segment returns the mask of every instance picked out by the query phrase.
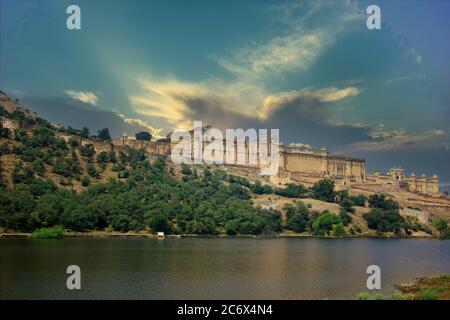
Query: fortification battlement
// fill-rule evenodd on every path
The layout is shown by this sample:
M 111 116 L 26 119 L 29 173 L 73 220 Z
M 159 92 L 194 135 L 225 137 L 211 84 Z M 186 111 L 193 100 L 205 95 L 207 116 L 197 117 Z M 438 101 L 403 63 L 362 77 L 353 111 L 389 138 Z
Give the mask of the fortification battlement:
M 349 183 L 360 183 L 366 181 L 365 161 L 364 159 L 330 154 L 325 148 L 319 150 L 308 147 L 295 145 L 285 146 L 281 145 L 280 150 L 279 175 L 284 172 L 283 182 L 286 183 L 294 182 L 289 179 L 290 173 L 321 179 L 328 178 L 341 180 L 344 179 L 349 181 Z M 175 143 L 173 143 L 168 139 L 162 139 L 155 141 L 138 140 L 125 134 L 121 137 L 112 139 L 112 142 L 99 142 L 94 140 L 77 137 L 81 145 L 91 144 L 94 148 L 96 152 L 108 151 L 121 152 L 126 152 L 126 147 L 140 148 L 144 149 L 147 153 L 154 155 L 170 155 Z M 244 151 L 248 161 L 248 145 L 246 143 Z M 71 138 L 70 136 L 63 134 L 58 135 L 66 140 Z M 241 150 L 235 150 L 237 154 Z
M 293 182 L 293 176 L 297 179 L 308 178 L 322 179 L 329 178 L 338 181 L 346 181 L 345 186 L 349 186 L 353 183 L 365 183 L 378 184 L 384 189 L 402 188 L 410 192 L 433 196 L 439 196 L 439 178 L 435 175 L 429 178 L 424 175 L 417 176 L 413 173 L 407 177 L 404 169 L 400 167 L 393 167 L 385 174 L 378 172 L 366 176 L 365 159 L 331 154 L 326 148 L 314 149 L 305 144 L 292 144 L 286 145 L 280 144 L 280 158 L 278 178 L 272 176 L 272 180 L 285 184 Z M 167 138 L 154 141 L 140 140 L 126 134 L 108 141 L 102 141 L 70 135 L 57 131 L 57 136 L 67 141 L 74 138 L 81 145 L 92 145 L 96 152 L 127 152 L 127 147 L 142 149 L 152 155 L 170 155 L 175 143 Z M 13 130 L 21 127 L 20 122 L 6 118 L 0 117 L 0 122 L 2 126 Z M 244 152 L 248 153 L 248 146 L 246 142 Z
M 377 171 L 372 174 L 368 176 L 368 181 L 372 183 L 380 184 L 384 186 L 389 186 L 402 188 L 410 192 L 433 196 L 439 196 L 439 179 L 437 175 L 434 175 L 430 178 L 423 174 L 420 176 L 416 176 L 416 174 L 412 173 L 408 176 L 403 168 L 399 167 L 394 167 L 390 169 L 385 174 Z

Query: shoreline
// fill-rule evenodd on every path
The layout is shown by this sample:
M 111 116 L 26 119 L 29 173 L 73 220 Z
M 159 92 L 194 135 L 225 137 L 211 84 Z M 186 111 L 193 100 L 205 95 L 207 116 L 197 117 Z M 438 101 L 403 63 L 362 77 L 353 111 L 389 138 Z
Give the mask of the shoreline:
M 405 236 L 383 235 L 372 235 L 368 234 L 364 235 L 358 235 L 337 237 L 329 236 L 318 236 L 307 234 L 282 233 L 271 235 L 229 235 L 225 234 L 213 235 L 185 234 L 170 234 L 162 236 L 156 234 L 144 233 L 128 233 L 97 231 L 91 231 L 87 232 L 64 232 L 64 238 L 70 238 L 74 239 L 79 238 L 106 238 L 139 238 L 162 239 L 168 238 L 171 239 L 194 238 L 223 238 L 236 239 L 240 238 L 257 239 L 284 239 L 293 238 L 304 239 L 308 238 L 319 239 L 388 239 L 420 239 L 441 240 L 445 240 L 435 236 Z M 2 232 L 0 235 L 0 239 L 9 239 L 13 238 L 20 239 L 31 239 L 32 233 L 8 232 Z
M 450 300 L 450 274 L 442 273 L 444 274 L 425 277 L 418 277 L 409 282 L 394 284 L 394 291 L 388 294 L 384 294 L 376 292 L 362 292 L 357 295 L 357 300 L 446 300 L 446 301 Z

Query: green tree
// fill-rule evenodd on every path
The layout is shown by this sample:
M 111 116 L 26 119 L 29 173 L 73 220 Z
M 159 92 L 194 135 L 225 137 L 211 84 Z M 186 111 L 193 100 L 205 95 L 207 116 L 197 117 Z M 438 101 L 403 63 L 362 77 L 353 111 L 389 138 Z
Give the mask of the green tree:
M 69 138 L 68 142 L 69 146 L 71 146 L 72 148 L 76 148 L 80 145 L 79 144 L 78 140 L 73 137 L 72 137 L 70 138 Z
M 234 219 L 226 222 L 225 226 L 225 230 L 228 235 L 236 235 L 238 231 L 239 227 L 239 221 L 235 219 Z
M 108 153 L 104 151 L 100 152 L 97 156 L 96 161 L 99 163 L 103 163 L 108 161 Z
M 441 237 L 445 237 L 446 234 L 448 230 L 448 221 L 442 218 L 438 218 L 433 222 L 433 226 L 438 230 L 439 234 Z
M 344 208 L 341 207 L 340 210 L 340 215 L 339 215 L 344 226 L 348 226 L 347 225 L 352 222 L 352 218 L 348 213 L 348 211 Z
M 99 174 L 94 165 L 90 163 L 88 163 L 86 167 L 87 172 L 89 175 L 90 176 L 94 178 L 99 178 Z
M 165 215 L 161 213 L 158 213 L 151 216 L 148 221 L 149 226 L 151 227 L 153 232 L 164 232 L 168 233 L 171 229 L 169 220 L 168 219 Z
M 113 163 L 112 170 L 112 171 L 117 172 L 122 171 L 126 168 L 125 167 L 122 163 L 115 163 L 114 165 Z
M 88 138 L 90 133 L 88 128 L 87 127 L 83 127 L 81 130 L 81 131 L 80 135 L 84 138 Z
M 149 132 L 143 131 L 136 133 L 135 136 L 137 140 L 151 141 L 152 137 L 152 136 Z
M 390 232 L 399 233 L 403 225 L 404 220 L 397 211 L 392 210 L 388 211 L 383 210 L 376 208 L 363 215 L 364 218 L 367 222 L 369 228 L 377 231 L 378 232 Z
M 108 160 L 112 163 L 116 163 L 117 161 L 116 153 L 114 151 L 110 151 L 108 154 Z
M 85 145 L 80 148 L 80 152 L 82 156 L 87 157 L 91 157 L 95 154 L 95 150 L 93 146 L 94 145 L 89 144 L 87 145 Z
M 314 221 L 312 225 L 312 228 L 315 235 L 322 235 L 327 234 L 328 236 L 333 227 L 333 225 L 341 223 L 341 221 L 340 217 L 335 214 L 331 213 L 327 211 L 325 211 L 317 217 Z
M 81 178 L 81 183 L 83 187 L 87 187 L 90 186 L 91 182 L 90 178 L 88 177 L 90 176 L 83 176 L 82 180 Z
M 41 159 L 35 159 L 33 163 L 33 168 L 36 173 L 40 175 L 43 175 L 45 173 L 46 169 L 44 163 L 45 162 Z
M 192 171 L 188 165 L 184 164 L 182 166 L 182 173 L 185 175 L 191 175 L 192 173 Z
M 357 196 L 350 196 L 350 198 L 353 202 L 355 206 L 364 207 L 367 199 L 364 195 L 360 194 Z
M 3 164 L 2 163 L 1 158 L 0 160 L 0 189 L 8 187 L 7 186 L 6 181 L 3 174 L 4 172 Z
M 110 135 L 109 130 L 108 128 L 102 128 L 104 129 L 98 130 L 98 132 L 97 136 L 100 140 L 105 141 L 110 141 L 111 139 Z
M 113 216 L 111 220 L 111 225 L 114 230 L 122 232 L 126 232 L 130 230 L 131 217 L 125 214 L 120 214 L 116 216 Z
M 334 226 L 331 233 L 332 236 L 339 237 L 345 236 L 346 234 L 344 227 L 342 223 L 339 223 L 335 225 Z
M 294 198 L 301 198 L 306 196 L 307 192 L 307 189 L 303 186 L 304 185 L 291 183 L 286 186 L 286 188 L 279 188 L 275 190 L 275 194 L 287 197 Z
M 0 156 L 9 154 L 10 152 L 9 146 L 8 142 L 4 142 L 0 147 Z
M 287 223 L 286 224 L 287 228 L 295 232 L 300 233 L 304 231 L 306 227 L 308 220 L 308 214 L 309 212 L 307 206 L 302 202 L 300 201 L 295 203 L 295 205 L 287 204 L 283 207 L 286 212 Z
M 399 209 L 399 207 L 398 203 L 392 200 L 388 199 L 386 199 L 385 195 L 381 194 L 375 194 L 370 196 L 369 195 L 369 200 L 368 200 L 370 209 L 371 208 L 377 208 L 382 210 L 391 211 L 395 211 Z
M 342 198 L 339 204 L 340 204 L 340 207 L 347 212 L 352 213 L 356 210 L 353 207 L 354 203 L 353 202 L 350 198 L 346 197 L 344 198 Z
M 313 186 L 312 190 L 314 198 L 318 200 L 329 202 L 335 202 L 334 182 L 332 180 L 326 179 L 320 181 Z
M 10 135 L 10 130 L 8 128 L 0 127 L 0 138 L 3 138 L 8 139 Z

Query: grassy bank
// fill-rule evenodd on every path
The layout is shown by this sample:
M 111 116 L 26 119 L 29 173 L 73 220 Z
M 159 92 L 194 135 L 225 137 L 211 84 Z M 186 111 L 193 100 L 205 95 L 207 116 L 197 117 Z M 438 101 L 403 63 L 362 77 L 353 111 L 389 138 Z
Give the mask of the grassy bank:
M 355 235 L 335 236 L 316 235 L 309 233 L 282 232 L 268 235 L 229 235 L 225 233 L 224 234 L 210 235 L 188 234 L 167 234 L 163 237 L 170 238 L 240 238 L 262 238 L 266 239 L 285 238 L 306 238 L 329 239 L 359 239 L 363 238 L 384 239 L 416 239 L 420 238 L 427 239 L 441 239 L 436 236 L 400 236 L 391 234 L 381 235 L 374 233 L 367 233 Z M 159 238 L 159 236 L 155 234 L 142 231 L 138 232 L 128 231 L 129 232 L 106 231 L 88 231 L 84 232 L 68 231 L 63 231 L 61 238 L 52 229 L 54 228 L 43 228 L 37 230 L 32 233 L 0 230 L 0 238 L 29 238 L 46 239 L 77 238 L 118 238 L 116 237 L 129 238 L 135 237 L 140 238 Z
M 358 300 L 450 300 L 450 274 L 444 274 L 440 276 L 428 278 L 417 278 L 414 282 L 397 285 L 396 288 L 400 291 L 389 295 L 385 295 L 377 293 L 360 293 L 357 297 Z
M 31 238 L 38 239 L 62 239 L 64 236 L 64 229 L 61 227 L 56 226 L 58 227 L 46 228 L 42 228 L 35 231 L 31 234 Z

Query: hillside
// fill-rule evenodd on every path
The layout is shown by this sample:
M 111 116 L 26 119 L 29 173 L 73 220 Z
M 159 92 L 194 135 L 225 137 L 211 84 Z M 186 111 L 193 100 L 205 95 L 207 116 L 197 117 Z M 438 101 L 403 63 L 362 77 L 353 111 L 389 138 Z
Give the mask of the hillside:
M 35 119 L 39 116 L 34 112 L 31 111 L 22 105 L 19 101 L 20 100 L 14 100 L 7 96 L 4 92 L 0 90 L 0 105 L 3 109 L 5 111 L 9 113 L 9 114 L 13 114 L 16 112 L 20 112 L 24 114 L 27 118 Z
M 91 144 L 79 144 L 77 137 L 81 136 L 93 142 L 111 139 L 106 128 L 93 137 L 88 131 L 60 128 L 28 111 L 18 103 L 3 97 L 0 103 L 0 117 L 14 121 L 18 128 L 0 128 L 0 226 L 4 231 L 27 232 L 42 228 L 60 226 L 67 230 L 84 232 L 91 231 L 111 231 L 145 233 L 162 231 L 166 233 L 212 235 L 224 234 L 233 235 L 275 235 L 357 236 L 383 235 L 424 236 L 437 235 L 436 230 L 426 221 L 420 221 L 413 215 L 401 216 L 399 204 L 381 195 L 350 194 L 346 191 L 335 191 L 333 181 L 324 180 L 309 188 L 296 184 L 290 184 L 285 187 L 272 187 L 231 173 L 225 168 L 175 166 L 164 157 L 151 155 L 140 149 L 128 148 L 124 151 L 96 152 Z

